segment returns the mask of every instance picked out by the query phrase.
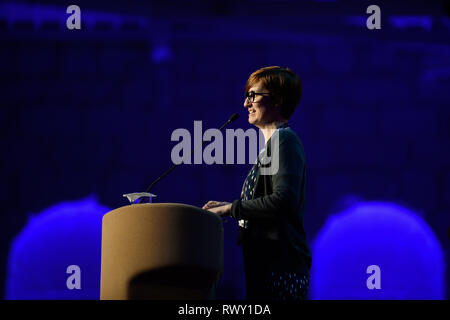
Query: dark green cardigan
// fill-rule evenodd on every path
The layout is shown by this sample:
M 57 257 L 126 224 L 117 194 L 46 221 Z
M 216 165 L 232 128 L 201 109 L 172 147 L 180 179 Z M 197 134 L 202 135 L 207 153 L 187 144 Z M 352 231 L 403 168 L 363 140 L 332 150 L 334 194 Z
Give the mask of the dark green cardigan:
M 258 159 L 262 158 L 266 155 L 271 156 L 272 152 L 278 151 L 278 170 L 273 174 L 260 174 L 263 169 L 267 170 L 268 166 L 258 162 L 258 168 L 253 199 L 249 200 L 236 200 L 232 202 L 231 216 L 238 220 L 248 220 L 248 228 L 239 228 L 240 238 L 243 244 L 255 248 L 255 252 L 261 249 L 263 253 L 265 248 L 257 248 L 268 244 L 277 250 L 283 248 L 284 256 L 277 255 L 276 261 L 264 261 L 268 268 L 277 269 L 301 269 L 308 274 L 311 266 L 311 252 L 307 243 L 303 220 L 305 209 L 305 158 L 302 143 L 294 131 L 288 127 L 283 127 L 276 131 L 266 144 L 265 151 Z

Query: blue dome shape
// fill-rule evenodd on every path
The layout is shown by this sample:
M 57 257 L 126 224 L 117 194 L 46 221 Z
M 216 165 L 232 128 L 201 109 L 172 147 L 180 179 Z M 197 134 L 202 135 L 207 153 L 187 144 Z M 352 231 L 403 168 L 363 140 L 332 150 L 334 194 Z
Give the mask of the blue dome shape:
M 101 242 L 102 216 L 111 210 L 99 204 L 94 196 L 79 201 L 63 202 L 51 207 L 32 217 L 22 231 L 13 240 L 9 254 L 6 291 L 6 299 L 100 299 Z M 78 266 L 80 271 L 80 288 L 69 288 L 67 281 L 72 274 L 69 267 L 73 265 Z
M 317 236 L 312 246 L 313 256 L 313 262 L 311 270 L 311 299 L 415 299 L 445 299 L 445 267 L 442 248 L 433 232 L 421 217 L 410 210 L 397 204 L 382 202 L 358 202 L 338 214 L 331 216 Z M 370 277 L 374 274 L 369 266 L 379 266 L 379 288 L 369 288 Z

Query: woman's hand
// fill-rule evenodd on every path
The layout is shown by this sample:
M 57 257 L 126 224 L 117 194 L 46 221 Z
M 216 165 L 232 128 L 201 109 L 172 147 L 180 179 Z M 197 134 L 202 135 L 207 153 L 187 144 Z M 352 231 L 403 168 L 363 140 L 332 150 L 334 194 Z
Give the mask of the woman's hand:
M 208 209 L 208 211 L 212 212 L 220 216 L 226 216 L 230 215 L 231 211 L 231 208 L 232 204 L 230 203 L 228 204 L 227 204 L 220 206 Z
M 229 204 L 229 202 L 210 201 L 208 201 L 202 208 L 202 209 L 209 210 L 211 208 L 222 206 L 227 205 L 225 204 Z
M 216 214 L 220 216 L 226 216 L 230 214 L 231 212 L 231 208 L 232 204 L 228 202 L 209 201 L 208 203 L 204 205 L 202 209 L 204 209 Z

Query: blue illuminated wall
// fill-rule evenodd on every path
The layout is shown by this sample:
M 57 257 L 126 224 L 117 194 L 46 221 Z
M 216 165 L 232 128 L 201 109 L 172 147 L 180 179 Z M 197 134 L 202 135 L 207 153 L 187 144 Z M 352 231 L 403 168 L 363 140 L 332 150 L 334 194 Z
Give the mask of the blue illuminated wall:
M 307 184 L 305 226 L 310 244 L 322 232 L 331 213 L 340 211 L 338 201 L 348 194 L 355 194 L 364 200 L 399 203 L 419 214 L 441 243 L 445 260 L 448 255 L 450 191 L 450 69 L 449 14 L 439 1 L 410 1 L 406 7 L 399 2 L 378 1 L 382 14 L 382 30 L 369 31 L 365 25 L 367 4 L 360 1 L 341 2 L 295 1 L 194 1 L 188 6 L 182 1 L 95 1 L 78 1 L 85 19 L 80 30 L 70 31 L 65 28 L 65 7 L 58 1 L 25 1 L 19 6 L 0 4 L 0 143 L 2 154 L 0 165 L 0 198 L 1 208 L 0 275 L 6 275 L 9 252 L 15 252 L 14 240 L 28 225 L 29 212 L 43 212 L 63 201 L 77 201 L 91 194 L 98 195 L 98 204 L 112 209 L 126 204 L 123 193 L 145 190 L 150 183 L 171 166 L 171 132 L 180 127 L 193 132 L 193 120 L 203 120 L 203 129 L 220 127 L 235 111 L 242 115 L 230 128 L 249 128 L 242 98 L 245 81 L 251 72 L 268 65 L 288 66 L 300 75 L 304 84 L 303 99 L 289 123 L 303 141 L 307 164 Z M 239 197 L 243 181 L 251 165 L 202 165 L 179 166 L 153 189 L 158 202 L 176 202 L 201 206 L 209 200 L 231 201 Z M 231 221 L 225 224 L 225 271 L 217 293 L 219 298 L 239 298 L 244 296 L 242 258 L 236 242 L 237 224 Z M 449 269 L 445 263 L 445 288 L 449 288 Z M 72 262 L 55 259 L 54 264 L 59 267 Z M 0 286 L 6 289 L 6 276 L 0 278 Z
M 60 203 L 32 216 L 24 228 L 15 238 L 12 242 L 8 262 L 8 271 L 6 299 L 99 299 L 100 295 L 101 241 L 101 224 L 103 215 L 111 210 L 97 203 L 94 195 L 85 199 Z M 74 265 L 80 268 L 80 288 L 74 288 L 67 284 L 68 278 L 70 283 L 76 283 L 69 278 L 75 273 L 67 268 Z
M 310 299 L 381 299 L 385 300 L 400 299 L 445 299 L 445 272 L 444 257 L 441 246 L 432 230 L 418 215 L 406 208 L 393 203 L 373 202 L 358 202 L 343 211 L 329 217 L 326 223 L 314 241 L 313 249 L 314 261 L 312 267 Z M 379 268 L 379 287 L 368 289 L 367 279 L 374 273 L 367 268 L 373 265 Z M 376 281 L 369 278 L 369 284 Z

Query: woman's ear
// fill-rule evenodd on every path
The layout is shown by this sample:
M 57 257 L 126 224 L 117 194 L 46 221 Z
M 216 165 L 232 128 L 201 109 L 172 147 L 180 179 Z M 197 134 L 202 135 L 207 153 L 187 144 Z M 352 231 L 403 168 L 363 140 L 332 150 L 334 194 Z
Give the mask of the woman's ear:
M 281 97 L 279 98 L 275 98 L 273 102 L 275 107 L 278 109 L 281 107 L 282 103 L 282 99 Z

